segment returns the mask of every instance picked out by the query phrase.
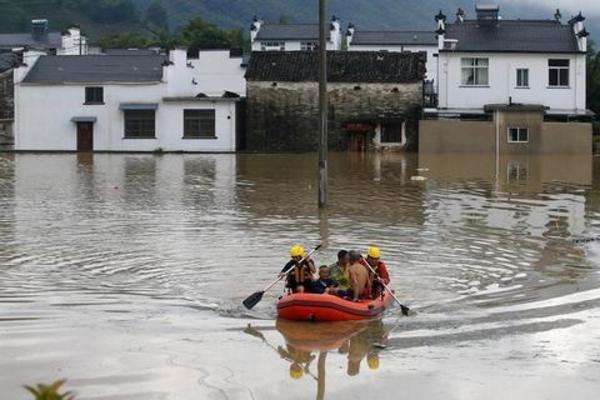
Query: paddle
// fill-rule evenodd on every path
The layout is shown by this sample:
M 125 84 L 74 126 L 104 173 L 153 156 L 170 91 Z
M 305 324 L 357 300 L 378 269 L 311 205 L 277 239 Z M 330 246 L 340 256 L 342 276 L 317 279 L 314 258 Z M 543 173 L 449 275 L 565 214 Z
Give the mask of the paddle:
M 403 305 L 393 292 L 381 279 L 377 273 L 371 266 L 368 262 L 369 261 L 365 260 L 365 264 L 378 280 L 379 282 L 384 288 L 392 297 L 401 308 L 401 311 L 404 316 L 408 316 L 410 311 L 410 310 L 407 306 Z
M 281 280 L 292 272 L 298 265 L 302 265 L 302 263 L 308 259 L 308 258 L 322 247 L 322 245 L 318 245 L 303 258 L 295 265 L 286 272 L 285 275 L 280 276 L 274 281 L 267 286 L 261 291 L 256 292 L 249 296 L 243 301 L 243 305 L 249 310 L 251 309 L 262 300 L 264 293 L 272 288 L 276 284 Z

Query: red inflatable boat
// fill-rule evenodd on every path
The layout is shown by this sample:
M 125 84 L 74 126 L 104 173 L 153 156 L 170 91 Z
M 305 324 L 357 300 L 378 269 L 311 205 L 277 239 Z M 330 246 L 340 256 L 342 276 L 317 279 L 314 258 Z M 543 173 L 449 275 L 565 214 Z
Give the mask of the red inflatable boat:
M 278 302 L 277 307 L 278 317 L 289 320 L 304 321 L 338 321 L 361 320 L 370 319 L 376 317 L 383 312 L 386 307 L 393 301 L 392 296 L 386 293 L 383 297 L 379 297 L 374 300 L 369 299 L 358 302 L 353 302 L 333 295 L 325 294 L 298 293 L 286 295 Z

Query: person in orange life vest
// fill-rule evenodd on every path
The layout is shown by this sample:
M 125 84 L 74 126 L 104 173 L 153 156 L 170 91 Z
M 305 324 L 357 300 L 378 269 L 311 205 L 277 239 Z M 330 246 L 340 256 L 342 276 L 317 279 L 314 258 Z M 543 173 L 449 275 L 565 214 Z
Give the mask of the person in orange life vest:
M 380 259 L 381 255 L 381 250 L 377 247 L 369 247 L 368 249 L 366 261 L 375 271 L 377 273 L 378 279 L 369 269 L 369 279 L 371 290 L 371 294 L 374 299 L 379 296 L 383 293 L 384 289 L 382 283 L 389 286 L 390 279 L 386 264 Z
M 303 292 L 311 286 L 316 269 L 314 261 L 310 258 L 302 262 L 302 264 L 298 265 L 302 260 L 306 253 L 303 247 L 295 244 L 290 250 L 291 260 L 284 266 L 279 275 L 281 277 L 285 276 L 287 272 L 291 270 L 295 266 L 294 270 L 287 275 L 286 289 L 287 288 L 294 293 L 299 293 Z

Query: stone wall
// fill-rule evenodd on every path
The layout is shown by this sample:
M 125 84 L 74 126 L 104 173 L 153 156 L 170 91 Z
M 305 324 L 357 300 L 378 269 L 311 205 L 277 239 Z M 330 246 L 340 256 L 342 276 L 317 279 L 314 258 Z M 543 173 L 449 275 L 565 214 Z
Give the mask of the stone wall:
M 14 114 L 14 95 L 13 72 L 14 71 L 11 70 L 0 73 L 0 150 L 11 149 L 14 142 L 12 129 Z
M 247 86 L 247 149 L 255 151 L 310 151 L 316 149 L 318 142 L 318 84 L 314 82 L 268 82 L 248 81 Z M 346 123 L 369 123 L 374 124 L 386 117 L 401 117 L 406 118 L 407 146 L 416 149 L 418 124 L 422 103 L 422 82 L 408 84 L 332 83 L 328 84 L 329 102 L 329 147 L 333 150 L 343 150 L 348 147 L 349 135 L 345 129 Z

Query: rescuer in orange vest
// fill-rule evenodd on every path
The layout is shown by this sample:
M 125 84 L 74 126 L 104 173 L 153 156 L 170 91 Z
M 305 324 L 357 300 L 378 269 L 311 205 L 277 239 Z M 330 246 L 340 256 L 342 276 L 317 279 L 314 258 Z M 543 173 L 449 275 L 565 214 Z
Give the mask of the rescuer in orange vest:
M 295 245 L 291 247 L 289 251 L 291 259 L 283 268 L 280 273 L 280 277 L 282 277 L 295 266 L 294 270 L 288 274 L 286 286 L 288 289 L 295 293 L 300 293 L 308 289 L 312 284 L 316 268 L 314 261 L 310 258 L 302 261 L 304 257 L 305 257 L 306 253 L 305 249 L 299 245 Z M 302 260 L 301 266 L 299 264 Z

